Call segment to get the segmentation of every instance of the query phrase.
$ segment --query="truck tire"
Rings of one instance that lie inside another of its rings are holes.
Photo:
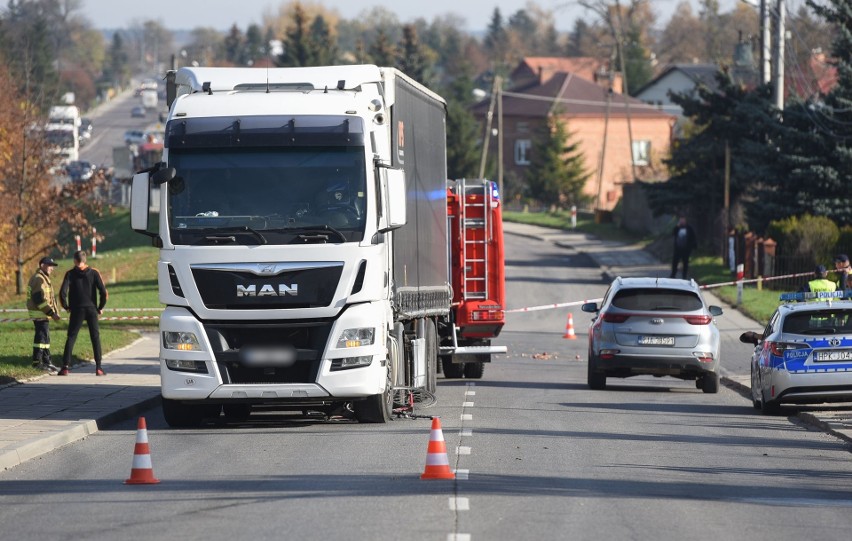
[[[187,405],[174,400],[162,398],[162,407],[165,420],[168,425],[173,428],[190,428],[200,426],[205,414],[210,412],[205,410],[204,405]]]
[[[444,375],[446,379],[461,379],[464,375],[465,363],[452,363],[452,356],[446,355],[448,356],[442,356],[442,366]]]
[[[480,379],[483,377],[485,362],[475,361],[473,362],[466,362],[463,369],[465,378],[472,379]]]
[[[363,400],[352,403],[355,418],[361,423],[385,423],[391,420],[393,414],[393,410],[395,395],[394,387],[397,367],[394,361],[399,359],[399,353],[392,351],[391,348],[397,347],[395,341],[391,340],[388,344],[389,357],[388,362],[386,388],[383,393],[370,396]]]
[[[352,403],[355,417],[360,423],[385,423],[391,420],[393,404],[393,390],[389,386],[384,393],[373,395],[363,400]]]

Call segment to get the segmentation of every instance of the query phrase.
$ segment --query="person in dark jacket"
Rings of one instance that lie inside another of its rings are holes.
[[[692,250],[696,247],[697,243],[696,235],[692,226],[688,224],[686,218],[681,216],[673,231],[673,241],[674,239],[672,266],[670,277],[675,278],[679,262],[682,262],[682,278],[687,280],[689,260]]]
[[[60,290],[60,302],[63,308],[70,312],[68,332],[63,355],[63,366],[57,375],[64,376],[70,372],[71,356],[77,336],[85,319],[89,330],[95,359],[97,377],[106,375],[102,368],[102,353],[99,334],[98,318],[107,302],[108,293],[100,274],[97,270],[87,265],[87,256],[85,251],[76,251],[73,257],[75,266],[65,274]]]

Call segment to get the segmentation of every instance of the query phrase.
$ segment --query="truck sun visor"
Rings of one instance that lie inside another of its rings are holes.
[[[168,122],[165,133],[165,148],[208,148],[313,146],[317,145],[336,146],[364,145],[364,128],[361,118],[341,115],[307,115],[291,116],[264,116],[185,118],[174,119]]]

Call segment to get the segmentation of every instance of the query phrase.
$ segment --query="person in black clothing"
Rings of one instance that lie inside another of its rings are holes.
[[[687,279],[690,254],[697,244],[696,235],[692,226],[688,224],[686,218],[681,216],[673,231],[674,246],[671,273],[670,277],[675,278],[679,262],[682,262],[682,278]]]
[[[84,320],[86,321],[89,331],[95,359],[97,377],[106,375],[101,366],[102,354],[99,333],[98,317],[102,312],[109,296],[100,274],[97,270],[87,265],[87,257],[85,251],[76,251],[73,257],[75,266],[65,274],[60,290],[60,302],[63,308],[70,312],[68,332],[63,355],[63,366],[57,375],[64,376],[70,372],[71,357],[76,338]]]

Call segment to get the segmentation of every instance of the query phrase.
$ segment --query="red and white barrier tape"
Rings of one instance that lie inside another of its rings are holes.
[[[765,282],[782,279],[809,276],[813,276],[814,272],[805,272],[771,277],[724,282],[699,286],[701,290],[740,284],[748,284],[760,282]],[[598,302],[602,300],[601,298],[578,301],[567,302],[505,310],[505,313],[526,312],[554,309],[572,306],[578,306],[590,302]]]
[[[112,316],[106,317],[99,318],[99,321],[108,321],[131,320],[158,320],[160,316]],[[0,323],[19,322],[24,322],[33,321],[33,318],[0,318]]]
[[[165,308],[162,307],[158,308],[104,308],[102,312],[140,312],[161,311]],[[8,313],[27,312],[30,310],[23,308],[0,308],[0,313]]]

